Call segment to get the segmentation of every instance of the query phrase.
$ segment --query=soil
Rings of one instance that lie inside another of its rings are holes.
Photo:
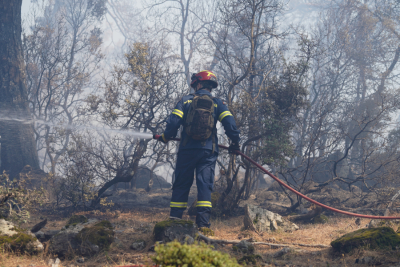
[[[156,223],[169,218],[169,201],[172,190],[166,189],[158,189],[148,193],[143,190],[118,190],[110,199],[116,205],[98,210],[72,213],[102,220],[107,219],[114,225],[116,233],[116,240],[108,251],[104,251],[82,263],[76,262],[80,257],[70,260],[61,262],[60,266],[97,266],[152,265],[151,257],[156,254],[149,249],[154,245],[153,228]],[[260,234],[243,229],[243,214],[239,211],[236,216],[211,219],[211,228],[215,234],[212,238],[216,239],[243,240],[251,237],[256,241],[291,245],[295,244],[322,245],[330,246],[331,241],[347,233],[366,227],[370,220],[361,218],[356,224],[356,218],[327,213],[329,220],[326,224],[296,223],[301,228],[297,231],[291,232],[277,232]],[[255,248],[255,254],[262,256],[255,266],[376,266],[399,266],[400,250],[394,250],[386,251],[382,250],[370,251],[364,249],[354,251],[349,254],[342,254],[334,253],[332,248],[315,248],[295,246],[288,253],[276,258],[277,253],[281,248],[258,244]],[[20,255],[3,252],[0,256],[0,266],[48,266],[49,261],[56,257],[47,253],[35,256]],[[241,206],[248,204],[258,205],[265,208],[270,207],[274,212],[285,210],[289,206],[289,202],[284,200],[282,193],[272,193],[276,196],[273,198],[264,190],[252,195],[249,200],[242,202]],[[43,231],[61,229],[72,214],[65,214],[61,215],[36,212],[32,214],[30,221],[20,227],[29,228],[45,218],[49,220]],[[232,249],[232,245],[219,245],[215,248],[239,259],[246,255]],[[146,241],[146,247],[140,251],[131,250],[130,245],[137,240],[142,240]],[[335,197],[317,195],[321,201],[325,200],[329,202]],[[192,188],[189,203],[195,200],[195,188]],[[184,219],[191,220],[195,219],[185,214]],[[345,206],[340,203],[339,208]],[[344,197],[336,194],[336,197]],[[395,231],[398,225],[394,225]]]

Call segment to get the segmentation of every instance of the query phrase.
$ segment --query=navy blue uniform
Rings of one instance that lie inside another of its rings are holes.
[[[205,141],[199,141],[188,137],[184,129],[181,136],[181,140],[179,148],[175,173],[175,181],[173,185],[173,191],[170,205],[171,209],[170,216],[180,218],[182,218],[183,213],[187,206],[188,196],[194,177],[194,170],[196,170],[196,182],[198,190],[198,197],[196,222],[199,227],[210,227],[209,220],[212,206],[211,203],[211,193],[213,189],[215,165],[218,155],[218,140],[216,130],[214,134],[215,148],[213,153],[213,137],[211,136]],[[167,125],[163,135],[167,140],[175,137],[179,128],[185,121],[190,105],[194,96],[189,95],[183,97],[178,103],[172,113],[167,120]],[[224,127],[226,135],[235,143],[239,143],[240,139],[239,135],[240,131],[236,128],[236,124],[233,116],[223,101],[214,97],[214,114],[215,128],[217,121],[220,121]],[[206,94],[212,96],[209,91],[203,89],[197,91],[196,94],[202,95]],[[187,142],[183,142],[186,138]]]

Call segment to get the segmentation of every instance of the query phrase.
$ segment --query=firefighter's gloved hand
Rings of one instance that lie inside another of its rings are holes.
[[[238,143],[231,143],[228,149],[229,154],[230,153],[237,154],[236,150],[237,151],[240,151],[240,147]]]
[[[163,134],[157,139],[160,143],[161,142],[165,144],[167,144],[169,140],[164,137],[164,134]]]

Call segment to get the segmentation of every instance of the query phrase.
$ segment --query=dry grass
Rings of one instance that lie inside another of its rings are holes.
[[[37,266],[35,267],[42,266],[47,266],[45,259],[41,256],[16,255],[16,254],[5,252],[4,251],[0,253],[0,267],[13,267],[18,266],[22,267],[29,266]]]
[[[154,225],[158,222],[169,218],[169,208],[154,208],[125,212],[103,212],[97,211],[80,213],[90,218],[109,219],[115,226],[117,241],[113,243],[109,251],[102,253],[80,265],[76,263],[75,259],[63,262],[61,266],[112,266],[136,264],[151,265],[151,257],[155,254],[147,250],[154,244],[152,233]],[[258,241],[291,244],[296,243],[329,245],[331,241],[347,233],[365,227],[370,219],[361,219],[360,227],[355,224],[355,218],[349,217],[331,217],[327,224],[300,224],[300,230],[291,233],[285,232],[265,233],[261,235],[243,229],[243,215],[233,218],[225,218],[213,220],[211,228],[215,231],[215,239],[225,239],[236,240],[252,237]],[[261,255],[265,262],[265,266],[316,266],[353,266],[356,259],[368,256],[387,262],[396,262],[399,258],[397,251],[391,252],[374,251],[370,252],[361,250],[345,256],[333,254],[330,249],[304,248],[299,247],[281,258],[274,258],[273,254],[279,249],[273,249],[268,246],[257,246],[256,253]],[[0,266],[47,266],[48,260],[55,257],[51,255],[29,256],[6,253],[0,253]],[[59,229],[64,225],[68,218],[51,217],[46,229]],[[131,243],[138,239],[146,240],[147,246],[143,251],[133,251],[130,247]],[[231,245],[218,246],[218,249],[238,258],[244,256],[239,253],[233,252]],[[29,227],[41,220],[38,214],[30,223],[24,226]],[[186,214],[184,219],[191,219]],[[368,266],[359,264],[356,266]],[[384,264],[380,266],[391,266]]]

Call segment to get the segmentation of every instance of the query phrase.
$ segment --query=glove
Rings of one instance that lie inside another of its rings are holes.
[[[167,144],[169,140],[164,137],[164,134],[163,134],[157,139],[160,143],[161,142],[165,144]]]
[[[236,151],[240,151],[240,147],[238,143],[231,143],[228,149],[229,154],[230,153],[237,154]]]

